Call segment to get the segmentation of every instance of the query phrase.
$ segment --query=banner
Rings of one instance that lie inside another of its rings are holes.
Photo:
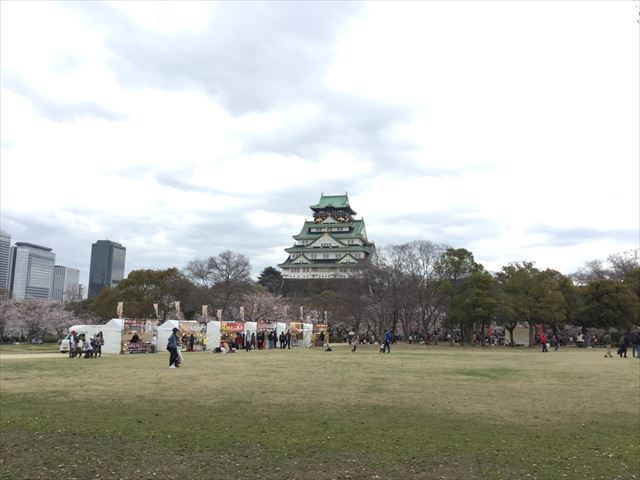
[[[158,305],[159,305],[158,303],[154,303],[153,305],[155,313],[157,318],[159,318],[159,314]]]
[[[302,306],[300,306],[300,316],[299,318],[301,322],[303,321],[304,317],[304,307]]]
[[[245,320],[244,307],[242,306],[240,306],[240,318],[241,322],[244,322]]]
[[[205,320],[208,316],[208,305],[202,305],[202,316]]]
[[[318,334],[322,332],[328,333],[328,324],[313,324],[313,332]]]
[[[276,328],[276,323],[271,323],[263,321],[259,321],[258,323],[257,321],[257,331],[274,331]]]
[[[241,322],[223,322],[221,323],[222,333],[225,333],[223,334],[236,333],[243,332],[244,330],[244,324]]]
[[[217,309],[217,317],[218,321],[222,321],[222,309]]]
[[[124,302],[118,302],[117,305],[117,314],[118,318],[122,318],[123,314],[123,308]]]
[[[176,314],[179,316],[181,312],[180,311],[180,301],[176,301],[174,302],[175,306]]]

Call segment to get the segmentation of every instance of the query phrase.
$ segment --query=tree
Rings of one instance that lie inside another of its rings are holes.
[[[252,283],[250,277],[251,266],[247,256],[227,250],[221,253],[216,257],[209,257],[209,266],[211,270],[211,277],[214,283],[211,291],[217,306],[226,312],[233,306],[241,304],[243,296],[252,291]]]
[[[257,322],[259,321],[272,322],[282,321],[284,317],[284,313],[285,309],[290,308],[289,304],[282,296],[273,294],[267,291],[256,289],[255,291],[246,295],[244,299],[245,307],[245,320]]]
[[[171,314],[175,315],[174,301],[179,301],[184,294],[185,288],[190,285],[175,267],[164,270],[137,270],[130,272],[127,278],[121,281],[115,289],[106,288],[91,302],[90,311],[105,320],[115,317],[117,302],[124,301],[124,312],[128,317],[139,318],[156,318],[154,304],[158,303],[158,318],[164,322]]]
[[[471,274],[482,269],[482,266],[475,262],[472,252],[462,248],[458,249],[448,248],[444,253],[441,261],[439,265],[439,274],[441,278],[440,287],[441,293],[445,295],[448,300],[448,304],[451,305],[455,296],[460,293]],[[450,344],[453,345],[454,336],[453,332],[455,317],[448,314],[449,319],[449,323],[451,338]],[[465,327],[464,323],[460,323],[460,328],[461,338],[465,339]]]
[[[567,313],[566,308],[566,300],[560,287],[560,274],[552,270],[539,271],[532,262],[516,262],[503,267],[502,271],[497,274],[500,292],[498,298],[499,302],[497,310],[498,314],[498,320],[510,333],[512,344],[513,342],[513,330],[519,322],[528,322],[529,328],[530,341],[532,344],[535,331],[535,323],[549,324],[556,328],[565,321]]]
[[[258,278],[258,283],[268,289],[268,291],[274,294],[278,294],[281,293],[283,283],[283,279],[282,275],[280,271],[273,267],[269,266],[264,269],[263,270]]]
[[[482,347],[485,343],[485,334],[486,328],[491,322],[494,317],[497,303],[496,296],[496,282],[492,275],[480,268],[470,274],[467,280],[460,289],[453,297],[448,313],[451,318],[466,327],[467,335],[478,326],[480,330],[480,336]]]
[[[640,307],[638,298],[625,284],[609,280],[597,280],[589,283],[582,293],[584,302],[580,317],[580,323],[583,327],[614,328],[625,330],[640,322],[639,317]]]
[[[185,275],[195,283],[201,285],[206,288],[210,288],[212,281],[211,256],[208,260],[202,259],[195,259],[187,263],[184,269]]]

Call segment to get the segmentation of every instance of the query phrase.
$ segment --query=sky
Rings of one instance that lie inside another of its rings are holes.
[[[57,264],[81,269],[80,283],[87,284],[92,242],[108,238],[127,247],[126,269],[183,267],[192,259],[214,256],[227,249],[247,255],[256,277],[263,268],[279,264],[320,195],[348,193],[352,208],[365,220],[369,238],[378,248],[419,239],[470,250],[478,261],[492,272],[513,261],[529,261],[570,274],[586,262],[640,246],[640,69],[638,1],[469,2],[255,2],[0,2],[0,226],[17,240],[54,248]]]

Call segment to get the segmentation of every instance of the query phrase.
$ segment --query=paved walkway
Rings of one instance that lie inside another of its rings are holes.
[[[23,359],[40,359],[63,358],[68,358],[68,354],[58,353],[32,353],[26,354],[0,354],[0,361],[8,360]]]

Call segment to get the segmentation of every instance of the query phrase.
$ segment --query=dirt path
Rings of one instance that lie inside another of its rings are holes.
[[[68,358],[68,354],[58,353],[32,353],[26,354],[0,354],[0,361],[8,360],[23,359],[40,359],[63,358]]]

